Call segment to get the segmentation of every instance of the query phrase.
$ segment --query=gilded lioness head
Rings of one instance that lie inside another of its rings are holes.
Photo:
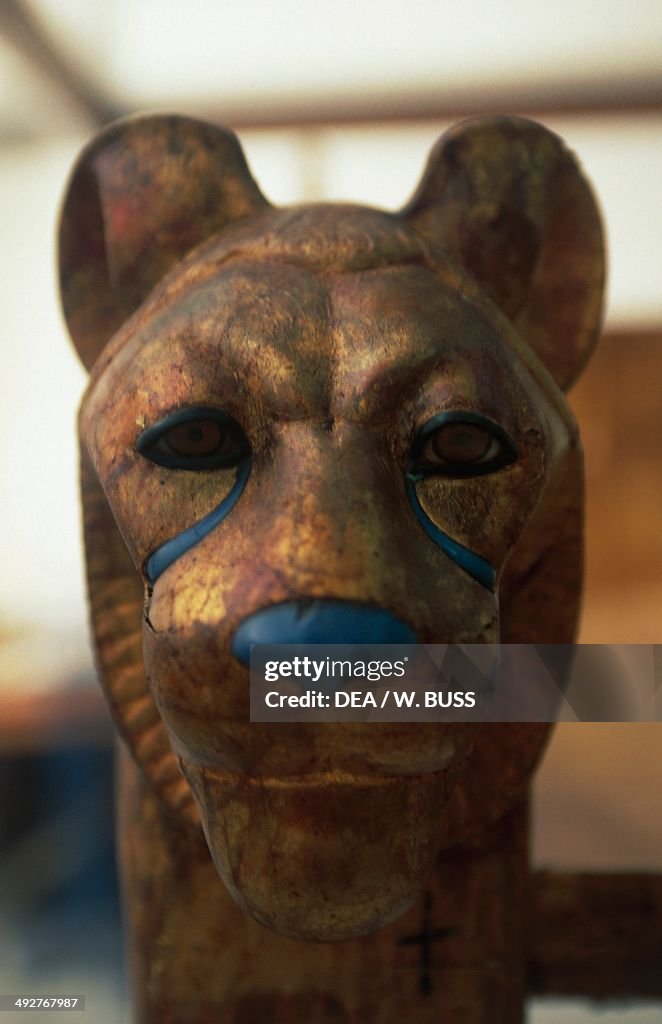
[[[385,642],[562,642],[572,639],[581,571],[581,463],[576,430],[562,394],[589,356],[599,323],[603,269],[599,218],[589,188],[559,139],[533,122],[504,118],[467,122],[441,138],[413,200],[397,215],[350,205],[273,208],[254,184],[234,136],[210,125],[179,117],[151,117],[117,123],[82,154],[67,192],[61,227],[62,296],[72,336],[92,375],[80,415],[90,590],[101,673],[119,726],[153,787],[186,824],[202,822],[214,862],[229,891],[255,918],[283,933],[302,938],[342,938],[367,932],[401,913],[418,893],[440,849],[486,826],[522,793],[548,727],[423,724],[250,724],[247,657],[251,642],[339,641],[359,630]]]

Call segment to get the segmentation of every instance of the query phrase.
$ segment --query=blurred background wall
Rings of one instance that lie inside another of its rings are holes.
[[[111,845],[111,729],[96,686],[87,639],[76,476],[75,412],[85,381],[60,320],[54,274],[54,233],[58,205],[68,171],[82,144],[108,119],[141,109],[175,110],[224,123],[239,132],[255,177],[272,202],[343,198],[397,209],[413,192],[432,142],[450,123],[473,113],[520,113],[537,118],[562,135],[579,156],[600,197],[607,225],[610,277],[604,340],[571,398],[585,438],[588,482],[587,585],[581,640],[610,643],[662,643],[662,5],[656,0],[601,0],[433,2],[247,0],[240,3],[169,0],[0,0],[0,353],[0,506],[3,530],[0,581],[0,800],[0,941],[9,952],[0,973],[1,991],[13,980],[87,971],[98,1002],[96,1021],[120,1019],[119,949]],[[662,726],[566,725],[558,728],[537,781],[533,849],[537,864],[573,868],[662,868],[662,824],[655,795],[662,784]],[[564,1007],[553,1020],[592,1021],[589,1010]],[[531,1020],[548,1020],[549,1007],[537,1007]]]

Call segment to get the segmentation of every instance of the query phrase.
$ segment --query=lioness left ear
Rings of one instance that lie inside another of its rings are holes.
[[[187,252],[235,220],[262,212],[270,206],[252,178],[239,143],[233,133],[207,122],[176,115],[153,115],[123,119],[105,128],[80,155],[71,177],[62,208],[59,237],[60,283],[64,312],[72,339],[85,366],[90,368],[112,334],[140,304],[156,284]]]
[[[573,155],[556,135],[537,123],[522,118],[500,117],[464,121],[442,136],[432,152],[421,183],[401,215],[436,248],[444,250],[472,276],[515,325],[563,389],[568,388],[585,366],[600,330],[605,263],[602,227],[596,201]]]

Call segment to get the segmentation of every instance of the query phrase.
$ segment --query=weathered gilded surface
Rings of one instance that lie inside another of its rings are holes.
[[[599,327],[603,272],[602,235],[595,203],[576,163],[557,137],[533,122],[508,118],[468,121],[441,138],[413,200],[397,215],[349,205],[273,208],[254,185],[234,136],[210,125],[178,117],[150,117],[113,125],[83,153],[71,180],[61,219],[62,298],[71,333],[92,377],[80,414],[86,540],[91,604],[101,677],[130,758],[125,765],[124,875],[131,931],[138,1021],[367,1020],[516,1021],[521,1001],[521,919],[526,865],[521,804],[548,727],[423,724],[250,724],[247,670],[232,647],[237,628],[257,611],[297,601],[313,615],[330,603],[384,609],[424,642],[567,642],[573,637],[581,583],[582,475],[577,431],[562,394],[587,361]],[[427,931],[447,935],[438,948],[447,973],[431,972],[429,942],[416,985],[400,987],[396,971],[414,918],[423,914]],[[458,892],[472,893],[455,947],[446,932],[457,928]],[[354,975],[368,969],[381,980],[368,988]],[[451,978],[472,964],[472,984]]]

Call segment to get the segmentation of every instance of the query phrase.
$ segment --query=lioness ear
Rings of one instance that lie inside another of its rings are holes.
[[[67,324],[82,361],[89,369],[116,328],[134,311],[164,274],[192,248],[236,219],[259,212],[268,205],[251,176],[238,141],[232,133],[205,122],[170,114],[120,120],[102,132],[82,153],[74,169],[64,199],[59,232],[59,260],[62,301]]]
[[[433,149],[424,176],[413,198],[401,213],[419,233],[465,268],[512,321],[564,390],[580,373],[592,350],[600,329],[604,275],[604,250],[601,223],[595,199],[577,163],[557,136],[537,123],[522,118],[502,117],[466,120],[445,134]]]

